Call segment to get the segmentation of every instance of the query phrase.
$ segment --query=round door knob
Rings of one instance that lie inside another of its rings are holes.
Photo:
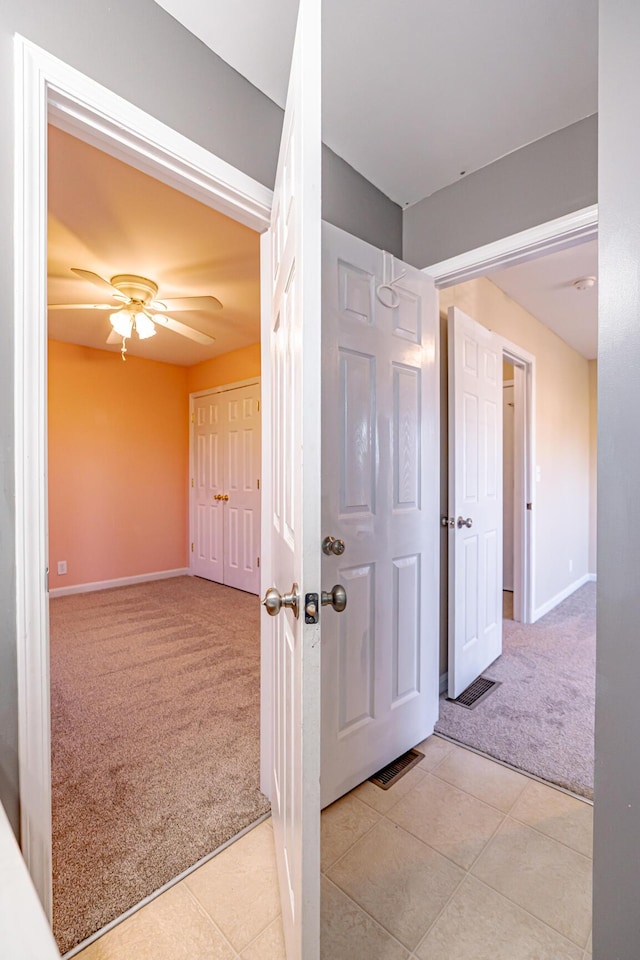
[[[230,495],[226,494],[222,496],[221,495],[221,499],[225,501],[227,501],[229,500],[229,496]]]
[[[457,520],[457,524],[458,528],[466,527],[468,528],[472,528],[473,521],[470,517],[465,519],[460,515]]]
[[[291,587],[291,591],[287,594],[281,595],[277,588],[273,587],[268,588],[261,603],[266,608],[267,612],[270,616],[276,616],[282,607],[287,607],[292,610],[295,618],[297,619],[299,614],[299,605],[298,586],[295,582]]]
[[[266,607],[267,613],[271,616],[276,616],[280,611],[282,604],[282,599],[278,590],[274,586],[267,589],[264,597],[261,601],[261,604]]]
[[[321,596],[321,604],[324,606],[331,605],[336,612],[343,612],[347,604],[347,596],[345,588],[339,584],[335,584],[331,591],[322,591]]]
[[[345,545],[344,540],[335,538],[329,535],[330,536],[325,537],[322,544],[322,549],[325,555],[329,556],[333,555],[340,556],[345,552]]]

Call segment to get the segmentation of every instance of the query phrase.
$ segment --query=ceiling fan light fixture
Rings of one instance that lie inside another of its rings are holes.
[[[114,330],[121,336],[124,338],[130,337],[132,331],[133,321],[131,314],[126,310],[121,310],[110,315],[110,321]]]
[[[135,316],[135,327],[139,339],[147,339],[155,335],[156,331],[154,323],[144,312],[138,312]]]

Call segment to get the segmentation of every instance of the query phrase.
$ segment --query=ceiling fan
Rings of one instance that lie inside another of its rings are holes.
[[[88,280],[97,286],[116,303],[89,303],[48,304],[48,310],[89,309],[111,311],[110,320],[112,329],[106,341],[110,345],[121,341],[123,359],[126,352],[126,341],[134,331],[139,339],[146,339],[156,335],[156,324],[205,346],[215,342],[215,338],[203,333],[168,315],[168,312],[195,311],[213,312],[222,309],[222,303],[214,296],[193,296],[157,300],[158,286],[154,281],[135,275],[117,274],[108,281],[94,272],[72,267],[71,272],[83,279]]]

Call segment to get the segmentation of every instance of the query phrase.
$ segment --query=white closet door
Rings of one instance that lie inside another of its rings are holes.
[[[193,543],[191,572],[196,575],[222,584],[224,575],[223,534],[223,501],[214,498],[224,493],[223,456],[223,445],[226,428],[222,420],[221,395],[214,394],[194,399],[193,407],[194,419],[193,451],[194,467],[193,508],[192,529]]]
[[[224,517],[224,584],[256,594],[260,587],[259,557],[260,553],[260,491],[259,487],[260,467],[260,385],[256,384],[251,386],[232,390],[222,394],[226,421],[225,452],[225,494],[230,499],[223,501]]]

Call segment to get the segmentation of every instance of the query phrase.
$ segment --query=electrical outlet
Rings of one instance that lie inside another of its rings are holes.
[[[57,566],[57,571],[58,575],[63,575],[67,574],[67,560],[58,561]]]

